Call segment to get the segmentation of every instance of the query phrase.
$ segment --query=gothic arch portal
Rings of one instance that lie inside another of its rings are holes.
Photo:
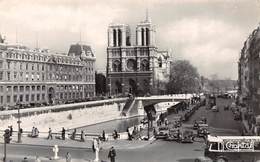
[[[143,71],[149,71],[149,63],[146,59],[141,61],[140,70]]]
[[[121,70],[121,64],[119,60],[115,60],[115,62],[114,60],[112,64],[113,72],[120,72]]]
[[[122,93],[122,87],[121,82],[117,80],[115,83],[116,88],[115,89],[115,93],[117,94]]]
[[[137,94],[137,84],[135,80],[131,78],[129,80],[129,93],[134,94],[134,95]]]

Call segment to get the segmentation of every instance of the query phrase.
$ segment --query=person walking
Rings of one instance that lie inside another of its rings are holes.
[[[72,162],[72,158],[69,152],[67,152],[66,157],[66,162]]]
[[[105,141],[106,141],[105,131],[103,129],[102,136],[102,140]]]
[[[13,132],[13,128],[11,124],[10,129],[10,136],[12,136]]]
[[[116,152],[113,146],[112,146],[109,151],[108,156],[108,157],[110,160],[110,162],[115,162]]]
[[[35,161],[36,162],[41,162],[41,161],[38,155],[37,154]]]
[[[63,126],[62,131],[62,140],[65,140],[65,132],[66,132]]]
[[[83,129],[81,132],[81,142],[85,142],[85,133]]]
[[[47,139],[53,139],[52,132],[51,128],[49,128],[48,135]]]

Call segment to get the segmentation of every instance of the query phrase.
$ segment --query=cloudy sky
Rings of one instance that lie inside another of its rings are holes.
[[[17,42],[28,46],[32,48],[36,47],[37,37],[39,46],[43,48],[47,48],[57,52],[67,52],[70,44],[78,42],[81,36],[82,41],[92,46],[97,58],[97,70],[105,70],[107,38],[107,26],[112,22],[117,22],[129,24],[133,30],[137,23],[145,19],[146,8],[149,8],[149,14],[153,23],[156,27],[156,41],[159,48],[164,50],[171,49],[174,59],[188,59],[193,65],[197,67],[200,74],[209,77],[216,73],[221,78],[228,78],[237,79],[237,63],[239,54],[244,42],[250,33],[259,25],[260,19],[260,0],[0,0],[0,31],[6,38],[9,43],[13,43]]]

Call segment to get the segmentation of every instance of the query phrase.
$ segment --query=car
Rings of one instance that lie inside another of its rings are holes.
[[[148,119],[147,118],[143,118],[141,121],[141,124],[147,124],[148,123]]]
[[[223,107],[225,108],[224,109],[225,111],[229,110],[229,106],[227,105]]]
[[[175,141],[179,142],[180,140],[180,129],[178,128],[172,128],[174,129],[169,129],[169,133],[167,138],[164,140],[171,141]]]
[[[181,132],[180,139],[181,143],[193,143],[194,135],[192,130],[185,130]]]
[[[214,112],[219,112],[219,108],[215,105],[216,106],[213,106],[211,110]]]
[[[235,103],[236,102],[232,102],[230,106],[232,112],[234,113],[236,111],[237,107]]]
[[[200,121],[196,121],[195,119],[193,127],[194,130],[198,129],[201,124],[207,124],[205,122],[201,120]]]
[[[157,139],[166,139],[168,137],[169,129],[168,127],[159,127],[158,133],[155,135],[156,140]]]
[[[234,120],[241,120],[241,115],[239,111],[236,111],[234,114]]]
[[[197,136],[200,137],[204,137],[209,134],[208,125],[209,124],[201,124],[197,130]]]

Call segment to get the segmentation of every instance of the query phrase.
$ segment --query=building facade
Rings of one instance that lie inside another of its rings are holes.
[[[25,106],[36,106],[42,104],[56,104],[79,101],[83,101],[88,98],[95,96],[95,57],[90,47],[80,44],[72,45],[68,54],[52,53],[47,50],[33,49],[18,45],[9,45],[5,43],[0,43],[0,107],[5,108],[16,106],[17,102]]]
[[[239,79],[239,86],[238,90],[239,94],[239,99],[240,103],[244,103],[254,114],[255,116],[260,115],[260,63],[260,54],[259,56],[260,48],[260,31],[259,26],[258,28],[254,30],[247,40],[246,40],[242,49],[241,52],[238,65]]]
[[[111,95],[125,95],[130,93],[135,95],[154,94],[164,94],[166,90],[166,84],[169,80],[170,66],[170,59],[168,51],[159,51],[155,43],[155,28],[147,17],[146,20],[140,23],[136,26],[135,45],[132,45],[131,39],[131,35],[130,26],[125,24],[113,24],[109,25],[108,30],[107,64],[107,82],[108,88],[107,92]]]

